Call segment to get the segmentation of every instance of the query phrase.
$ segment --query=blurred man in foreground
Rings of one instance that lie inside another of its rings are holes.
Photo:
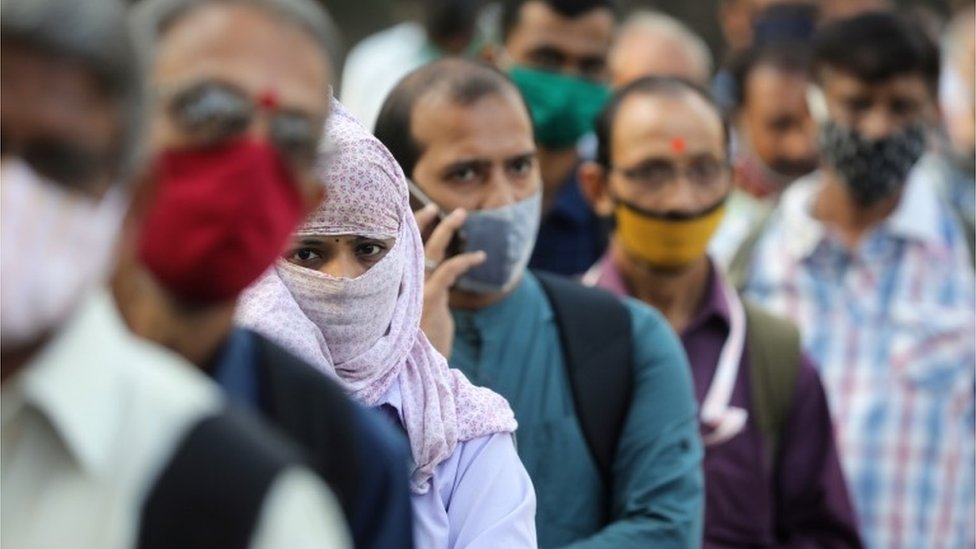
[[[351,402],[338,385],[262,335],[232,326],[237,297],[275,261],[304,215],[316,208],[327,190],[315,169],[324,124],[329,113],[331,72],[328,20],[317,4],[307,0],[244,0],[230,1],[148,0],[138,6],[132,20],[134,35],[143,40],[148,85],[155,90],[149,124],[151,165],[146,176],[148,187],[128,218],[134,237],[123,243],[120,268],[114,280],[115,293],[126,320],[136,333],[174,350],[212,377],[234,402],[259,414],[303,447],[316,470],[336,491],[358,547],[408,546],[412,537],[404,441],[381,420]]]
[[[179,358],[130,335],[109,293],[101,288],[131,189],[127,187],[139,141],[140,75],[127,34],[121,6],[109,0],[9,0],[2,4],[2,73],[0,117],[3,139],[0,187],[2,210],[2,348],[2,464],[2,546],[95,548],[162,547],[315,547],[347,545],[346,526],[332,496],[309,472],[294,465],[299,461],[289,444],[247,416],[227,410],[215,386]]]

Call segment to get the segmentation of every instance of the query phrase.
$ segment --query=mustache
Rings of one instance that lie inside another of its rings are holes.
[[[774,159],[769,167],[776,172],[782,175],[790,177],[798,177],[814,171],[818,166],[818,159],[814,157],[802,159],[788,159],[782,158]]]

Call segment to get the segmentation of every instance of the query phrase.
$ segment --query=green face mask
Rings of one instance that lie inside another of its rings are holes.
[[[552,149],[560,149],[572,146],[584,134],[593,129],[595,118],[609,97],[611,92],[607,86],[580,78],[549,71],[545,71],[516,66],[510,70],[509,75],[521,92],[531,110],[536,141],[543,146]]]

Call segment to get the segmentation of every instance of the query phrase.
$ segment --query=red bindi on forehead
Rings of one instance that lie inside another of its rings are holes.
[[[671,140],[670,146],[673,152],[677,154],[681,154],[685,151],[686,145],[684,138],[680,137],[676,137]]]
[[[279,104],[279,98],[276,90],[270,89],[262,92],[257,99],[258,105],[265,110],[275,110]]]

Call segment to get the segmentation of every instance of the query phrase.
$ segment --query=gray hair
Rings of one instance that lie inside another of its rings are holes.
[[[78,60],[95,78],[99,85],[110,98],[120,104],[123,119],[120,138],[121,162],[116,166],[124,176],[135,167],[136,153],[141,132],[141,114],[144,102],[141,75],[126,27],[124,6],[117,0],[4,0],[0,6],[0,30],[4,39],[18,42],[42,52]]]
[[[144,62],[146,70],[150,69],[158,40],[173,24],[196,8],[208,4],[241,4],[259,7],[307,32],[321,48],[324,58],[334,64],[339,57],[339,48],[338,31],[325,10],[313,0],[142,0],[133,10],[130,22],[130,27]]]
[[[657,11],[647,10],[638,10],[630,14],[621,26],[618,36],[622,37],[632,32],[641,32],[649,34],[672,38],[679,42],[698,60],[706,78],[711,74],[713,67],[713,61],[709,48],[703,39],[678,19]]]

